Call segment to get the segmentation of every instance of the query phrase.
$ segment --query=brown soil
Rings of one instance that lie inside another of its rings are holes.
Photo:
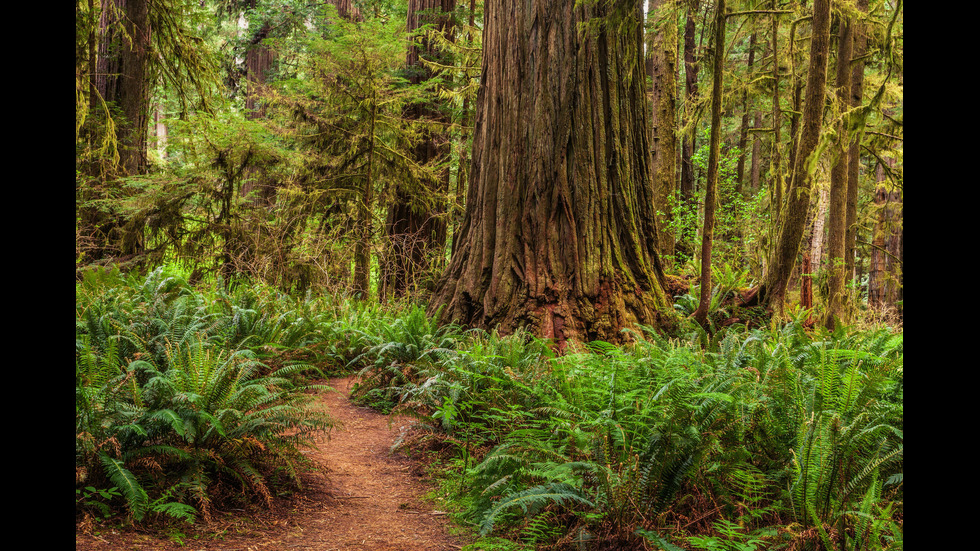
[[[463,542],[448,534],[449,518],[421,498],[429,488],[420,476],[423,471],[420,465],[399,454],[391,452],[391,447],[409,421],[389,417],[351,403],[347,397],[351,378],[329,380],[336,392],[325,393],[321,398],[340,425],[308,455],[323,468],[307,477],[303,495],[259,515],[245,518],[231,515],[214,519],[210,525],[181,528],[182,545],[165,534],[97,527],[88,529],[76,525],[76,550],[120,550],[173,551],[177,550],[238,551],[281,550],[436,551],[461,549]]]

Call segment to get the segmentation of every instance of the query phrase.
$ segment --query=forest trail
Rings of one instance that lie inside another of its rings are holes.
[[[332,379],[327,382],[335,391],[321,394],[320,399],[339,425],[317,441],[318,446],[307,455],[320,466],[320,472],[304,479],[307,490],[290,511],[275,514],[245,530],[236,525],[222,526],[219,520],[210,529],[200,524],[193,531],[222,535],[218,538],[189,536],[180,543],[135,532],[104,531],[98,534],[76,534],[76,550],[117,549],[148,551],[195,550],[208,551],[268,551],[291,550],[338,551],[452,551],[462,549],[462,543],[448,533],[449,518],[422,498],[428,488],[418,475],[420,466],[403,456],[391,453],[391,448],[407,422],[390,421],[388,416],[350,402],[348,395],[354,377]]]
[[[330,379],[329,385],[336,390],[322,397],[328,409],[341,425],[331,431],[329,438],[323,438],[313,458],[326,468],[327,496],[320,511],[313,511],[294,536],[283,539],[282,544],[321,550],[420,551],[454,550],[462,548],[447,533],[448,518],[420,498],[428,490],[413,472],[415,466],[408,460],[391,453],[391,447],[399,435],[403,424],[389,421],[389,417],[373,410],[352,404],[347,398],[353,378]]]

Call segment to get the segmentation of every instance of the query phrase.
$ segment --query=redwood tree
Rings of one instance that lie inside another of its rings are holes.
[[[521,326],[564,347],[569,338],[622,341],[622,328],[639,324],[660,325],[669,309],[662,286],[646,121],[641,0],[602,2],[571,2],[552,0],[500,0],[486,3],[481,86],[478,98],[472,166],[460,242],[429,306],[432,312],[442,308],[442,320],[509,332]]]

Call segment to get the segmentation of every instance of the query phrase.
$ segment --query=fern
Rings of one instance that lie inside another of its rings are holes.
[[[550,483],[526,489],[517,493],[505,496],[493,508],[489,509],[480,524],[479,528],[481,535],[486,535],[492,530],[495,522],[500,515],[507,510],[516,506],[521,508],[525,516],[532,516],[538,512],[547,505],[553,503],[561,505],[571,502],[577,503],[587,507],[593,507],[592,502],[582,496],[577,489],[566,483]]]
[[[103,453],[99,458],[106,471],[108,477],[121,492],[126,500],[127,506],[134,520],[141,521],[149,506],[149,497],[134,475],[124,467],[122,462]]]

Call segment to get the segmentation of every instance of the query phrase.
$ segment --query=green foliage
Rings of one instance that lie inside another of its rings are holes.
[[[691,335],[690,341],[633,331],[629,347],[597,342],[557,357],[546,342],[520,332],[508,336],[437,325],[418,305],[395,309],[329,297],[292,298],[269,287],[238,282],[195,291],[173,271],[157,270],[143,278],[104,271],[87,273],[76,290],[76,507],[102,517],[123,507],[134,521],[162,516],[187,521],[227,502],[266,501],[296,485],[302,446],[331,425],[327,413],[309,409],[303,376],[316,364],[358,373],[354,398],[379,409],[413,414],[448,442],[455,455],[447,472],[458,480],[448,487],[464,509],[460,516],[486,536],[502,534],[536,543],[603,538],[707,549],[755,549],[816,544],[847,549],[882,549],[901,544],[903,468],[903,336],[885,331],[810,333],[799,321],[756,329]],[[746,272],[720,270],[719,290],[741,287]]]
[[[724,150],[719,160],[719,178],[713,250],[713,264],[720,266],[729,266],[734,270],[746,270],[752,279],[760,279],[762,275],[762,244],[769,229],[766,192],[762,190],[750,191],[737,181],[737,167],[741,151],[733,146]],[[664,209],[669,216],[668,230],[674,235],[677,252],[674,259],[677,266],[685,266],[693,260],[693,251],[698,250],[700,239],[699,234],[703,225],[703,206],[697,201],[686,201],[678,196],[670,198]],[[702,131],[701,145],[691,158],[695,173],[701,177],[706,174],[708,154],[708,128]]]
[[[390,379],[402,408],[410,408],[459,444],[457,498],[466,508],[463,515],[485,535],[503,533],[540,542],[542,520],[565,528],[551,539],[592,537],[611,533],[622,542],[641,537],[667,548],[679,541],[704,549],[760,549],[792,543],[812,543],[826,533],[838,545],[845,536],[861,550],[901,538],[900,522],[894,515],[901,500],[902,408],[893,391],[901,376],[902,338],[885,332],[809,335],[799,323],[717,335],[706,349],[696,335],[691,343],[635,334],[635,344],[626,348],[595,341],[585,352],[554,357],[541,342],[522,335],[504,337],[472,332],[441,353],[441,361],[428,360],[415,378]],[[669,528],[676,518],[698,519],[685,534]],[[879,480],[892,479],[892,493],[886,495]]]
[[[298,346],[285,315],[272,318],[280,325],[272,330],[261,324],[240,324],[241,307],[221,311],[222,301],[211,302],[178,279],[159,270],[144,278],[91,274],[76,288],[76,481],[76,510],[96,510],[107,515],[119,497],[133,521],[142,521],[149,512],[190,522],[197,514],[209,517],[213,503],[224,504],[235,500],[269,502],[273,495],[298,485],[298,467],[305,462],[300,449],[313,444],[313,438],[333,426],[329,413],[310,407],[317,387],[303,383],[303,375],[314,371],[308,363],[286,362],[276,369],[261,361],[255,350],[238,346],[251,342],[259,350],[266,345]],[[255,298],[243,293],[238,302]],[[104,492],[87,489],[112,487]]]

